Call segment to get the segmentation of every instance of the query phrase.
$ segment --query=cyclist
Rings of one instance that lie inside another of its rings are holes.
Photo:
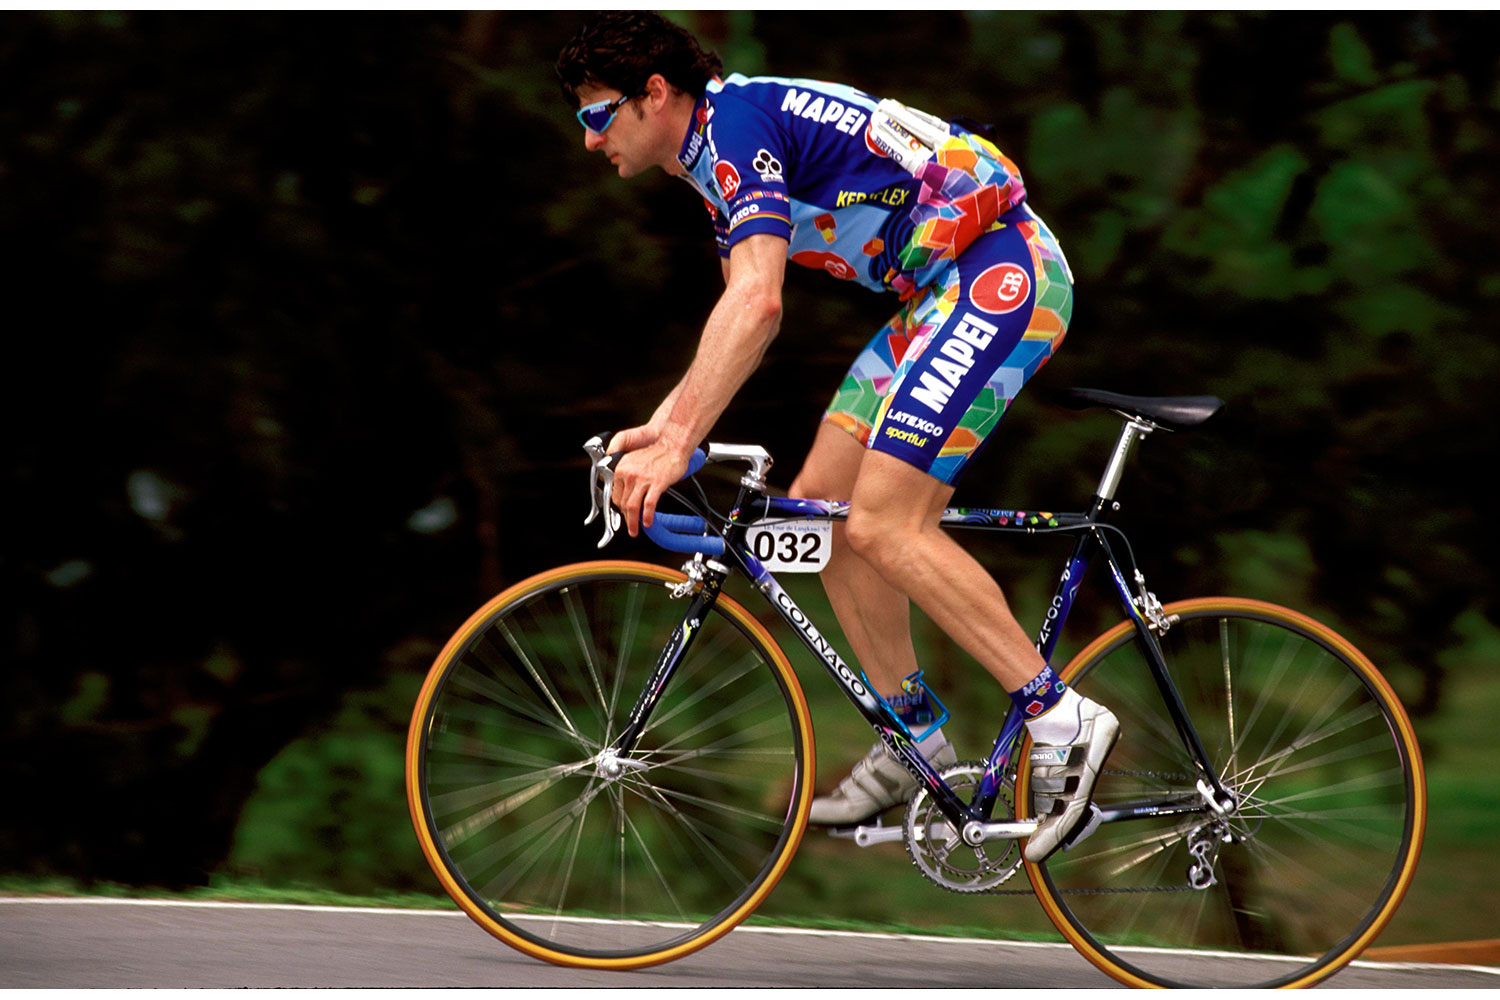
[[[924,726],[930,715],[911,640],[908,603],[912,600],[1002,684],[1028,718],[1036,787],[1055,796],[1024,850],[1033,862],[1049,856],[1082,824],[1099,769],[1119,734],[1115,716],[1066,686],[1040,657],[989,574],[938,526],[957,481],[1020,388],[1062,342],[1072,310],[1072,278],[1056,239],[1029,207],[1017,167],[980,133],[838,84],[769,77],[722,76],[722,63],[687,31],[650,12],[615,12],[590,20],[561,52],[556,67],[566,98],[577,110],[587,150],[601,152],[624,178],[656,166],[694,187],[713,216],[725,283],[687,371],[645,424],[617,433],[608,450],[628,452],[615,468],[613,496],[632,536],[652,520],[660,495],[685,474],[689,457],[757,365],[780,326],[786,260],[901,298],[901,307],[855,360],[826,413],[791,494],[854,501],[822,580],[864,674],[914,732],[927,728],[918,747],[939,771],[957,760],[943,732]],[[912,797],[917,780],[878,742],[831,794],[813,800],[811,821],[828,825],[856,824]]]

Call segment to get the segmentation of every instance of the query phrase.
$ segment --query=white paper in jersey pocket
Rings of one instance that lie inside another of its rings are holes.
[[[795,572],[816,573],[825,568],[831,556],[833,525],[832,520],[772,521],[751,526],[747,532],[747,544],[752,554],[769,570],[776,572]]]

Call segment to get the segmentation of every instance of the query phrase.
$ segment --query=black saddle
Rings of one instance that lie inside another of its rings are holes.
[[[1086,388],[1064,389],[1058,396],[1058,402],[1068,408],[1079,410],[1095,407],[1107,407],[1128,416],[1145,420],[1168,429],[1185,430],[1202,424],[1220,412],[1226,406],[1223,400],[1215,396],[1139,397]]]

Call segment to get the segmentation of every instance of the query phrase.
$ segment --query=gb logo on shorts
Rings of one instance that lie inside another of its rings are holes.
[[[761,179],[766,182],[783,182],[782,163],[766,149],[758,149],[756,156],[751,165],[760,175]]]
[[[1025,303],[1030,293],[1030,278],[1025,269],[1013,263],[1003,263],[992,266],[980,274],[973,282],[970,288],[970,299],[977,308],[992,314],[1009,313]]]

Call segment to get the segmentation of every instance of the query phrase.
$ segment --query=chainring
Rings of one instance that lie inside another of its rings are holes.
[[[1023,862],[1017,840],[988,841],[976,847],[966,844],[961,835],[937,807],[926,787],[920,788],[905,812],[903,838],[909,857],[923,876],[941,888],[954,893],[973,894],[996,891],[1022,867]],[[972,795],[987,767],[986,763],[972,760],[959,762],[940,772],[942,779],[960,798]],[[1012,813],[1012,790],[1008,783],[1002,786],[996,812]]]

